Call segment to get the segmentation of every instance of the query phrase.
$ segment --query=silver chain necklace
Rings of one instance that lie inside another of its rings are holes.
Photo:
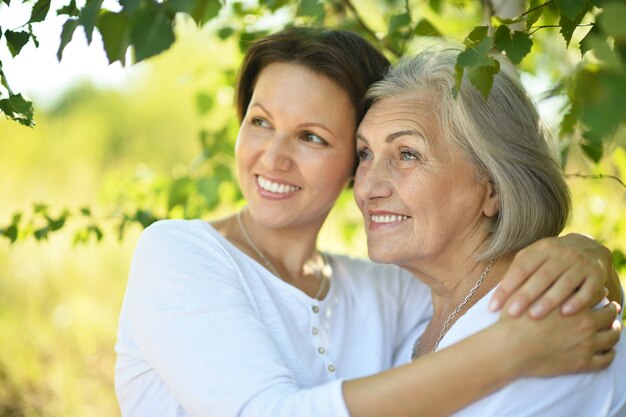
[[[242,221],[242,211],[237,212],[237,220],[241,231],[248,244],[256,253],[270,271],[276,276],[285,281],[271,262],[254,243],[248,233]],[[319,301],[325,287],[325,282],[326,280],[322,271],[326,269],[327,264],[325,255],[321,253],[323,264],[323,268],[319,269],[314,272],[315,276],[319,279],[320,283],[317,292],[313,298]]]
[[[477,281],[465,297],[461,302],[448,317],[445,322],[438,338],[432,350],[433,353],[437,348],[447,331],[450,323],[454,318],[469,301],[483,282],[497,259],[496,257],[489,262]],[[418,357],[421,337],[421,336],[416,339],[412,350],[411,361],[414,361]]]

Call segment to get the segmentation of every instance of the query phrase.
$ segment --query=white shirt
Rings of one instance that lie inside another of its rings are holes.
[[[120,318],[117,346],[116,389],[123,416],[308,417],[349,417],[341,392],[342,380],[373,374],[408,361],[414,338],[422,332],[431,315],[430,290],[401,269],[340,256],[327,256],[333,272],[328,296],[322,301],[317,301],[273,275],[222,237],[212,226],[202,221],[167,220],[158,222],[146,229],[139,242],[134,255]],[[398,352],[406,352],[405,357],[398,357]]]
[[[617,346],[617,355],[611,366],[603,372],[578,374],[549,378],[526,378],[517,380],[498,391],[476,402],[453,415],[455,417],[598,417],[626,417],[626,338],[622,336]],[[456,343],[495,323],[499,317],[499,313],[491,313],[488,308],[488,303],[495,289],[468,310],[450,329],[439,344],[438,350]]]

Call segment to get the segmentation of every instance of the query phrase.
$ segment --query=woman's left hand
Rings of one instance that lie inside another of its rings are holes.
[[[502,308],[505,313],[514,317],[519,316],[528,310],[531,317],[540,319],[560,305],[562,313],[568,315],[597,304],[607,295],[607,285],[616,289],[618,294],[613,294],[612,300],[621,301],[619,280],[613,266],[610,250],[591,238],[578,234],[570,234],[563,237],[548,238],[537,241],[518,253],[491,300],[490,307],[493,312]]]

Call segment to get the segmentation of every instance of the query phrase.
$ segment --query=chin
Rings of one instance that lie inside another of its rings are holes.
[[[392,254],[387,252],[384,250],[377,250],[376,248],[372,248],[368,246],[368,256],[373,262],[383,264],[394,264],[395,258]]]

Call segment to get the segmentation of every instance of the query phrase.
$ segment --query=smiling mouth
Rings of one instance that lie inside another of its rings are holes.
[[[372,223],[382,224],[386,224],[395,223],[407,220],[411,218],[410,216],[392,214],[378,215],[373,214],[369,216]]]
[[[303,189],[297,186],[286,184],[277,183],[265,178],[261,175],[257,175],[257,183],[261,189],[274,193],[280,194],[284,194],[293,192]]]

